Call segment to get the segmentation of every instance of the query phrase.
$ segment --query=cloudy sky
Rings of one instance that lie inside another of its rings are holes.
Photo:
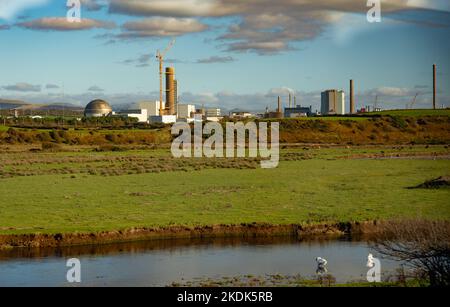
[[[267,105],[274,108],[277,95],[296,94],[298,103],[319,108],[321,90],[332,88],[347,90],[349,79],[354,78],[358,107],[373,104],[377,95],[379,104],[386,109],[403,107],[417,95],[417,107],[429,107],[431,103],[431,69],[433,62],[438,65],[439,104],[450,106],[450,0],[381,0],[381,23],[368,23],[366,16],[368,9],[365,0],[119,0],[81,0],[81,23],[71,23],[66,20],[67,11],[66,0],[0,0],[0,98],[15,99],[46,103],[63,101],[85,106],[91,98],[103,98],[116,105],[157,98],[159,85],[158,68],[154,53],[159,49],[164,49],[175,36],[177,41],[167,56],[167,63],[176,67],[181,102],[189,102],[232,109],[263,110]]]

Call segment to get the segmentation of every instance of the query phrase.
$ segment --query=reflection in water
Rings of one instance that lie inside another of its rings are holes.
[[[319,256],[327,259],[328,273],[333,275],[339,283],[354,280],[364,280],[367,272],[366,262],[368,253],[372,253],[366,242],[345,237],[332,240],[327,239],[301,241],[292,237],[274,237],[270,238],[247,238],[193,239],[158,240],[122,243],[105,245],[34,249],[16,249],[0,252],[0,286],[68,286],[65,278],[67,270],[64,262],[70,258],[79,258],[81,262],[82,286],[165,286],[173,282],[207,277],[219,278],[224,276],[278,274],[300,274],[305,277],[315,277],[317,266],[316,260]],[[383,259],[383,270],[393,270],[398,264]]]

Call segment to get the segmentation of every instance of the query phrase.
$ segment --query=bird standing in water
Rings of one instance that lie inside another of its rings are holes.
[[[326,259],[321,257],[317,257],[316,259],[317,265],[316,274],[320,274],[327,273],[327,269],[326,267],[327,263],[328,263]]]

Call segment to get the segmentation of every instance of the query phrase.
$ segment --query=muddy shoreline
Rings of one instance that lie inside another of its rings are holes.
[[[0,235],[0,249],[21,248],[35,248],[62,247],[82,245],[92,245],[160,239],[179,239],[186,238],[190,239],[209,238],[225,238],[229,237],[242,238],[250,238],[284,236],[291,236],[303,239],[325,236],[360,235],[375,235],[381,228],[381,222],[377,221],[367,221],[365,222],[352,222],[328,224],[302,225],[298,224],[280,225],[274,225],[258,223],[233,225],[222,225],[189,227],[177,226],[146,228],[135,228],[118,231],[108,231],[95,233],[43,234]]]

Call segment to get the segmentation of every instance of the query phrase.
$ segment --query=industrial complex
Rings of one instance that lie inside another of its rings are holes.
[[[193,104],[179,103],[178,88],[178,80],[176,79],[174,67],[166,67],[164,70],[164,57],[174,44],[174,39],[163,52],[158,51],[156,57],[159,62],[160,99],[155,101],[142,101],[134,103],[127,110],[113,111],[112,107],[106,101],[99,99],[91,101],[86,107],[84,113],[84,117],[104,117],[113,116],[135,118],[142,123],[157,123],[170,124],[180,121],[189,123],[200,117],[204,120],[209,121],[219,121],[224,117],[220,108],[198,108]],[[277,119],[286,118],[294,118],[316,116],[350,115],[360,113],[364,113],[372,111],[382,111],[377,105],[378,95],[373,105],[363,106],[357,111],[354,94],[354,80],[350,80],[349,93],[349,106],[347,110],[346,106],[344,89],[330,89],[326,90],[321,93],[320,110],[313,111],[312,106],[303,106],[297,103],[297,97],[289,92],[288,101],[283,108],[282,96],[277,96],[277,108],[272,111],[267,106],[265,112],[261,114],[244,111],[239,111],[231,112],[226,116],[236,119],[241,119],[254,117],[261,118],[273,118]],[[436,109],[436,65],[433,65],[433,108]],[[163,80],[165,74],[165,89],[163,89]],[[417,94],[411,106],[411,108],[417,97]]]

